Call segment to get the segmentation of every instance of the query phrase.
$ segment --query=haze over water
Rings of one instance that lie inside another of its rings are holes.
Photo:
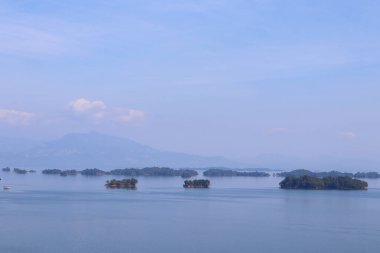
[[[112,169],[153,167],[190,168],[264,168],[287,171],[301,169],[312,171],[379,172],[380,168],[380,0],[374,0],[99,0],[0,0],[0,168],[82,170],[86,168]],[[0,253],[204,253],[374,253],[380,250],[380,180],[368,179],[369,187],[366,191],[280,190],[277,177],[259,178],[245,177],[211,178],[211,189],[183,189],[183,179],[174,177],[141,177],[135,190],[106,189],[104,182],[112,177],[48,176],[39,172],[20,175],[0,171],[0,189],[9,185],[11,190],[0,190]],[[342,179],[322,179],[288,179],[299,187],[310,186],[341,189],[346,187],[365,188],[366,183]],[[132,181],[112,182],[111,187],[134,186]],[[204,187],[208,181],[197,181],[187,185]]]
[[[376,252],[380,245],[380,221],[378,217],[380,210],[380,181],[369,180],[369,191],[301,191],[282,190],[278,188],[279,178],[211,178],[211,189],[182,189],[182,178],[139,178],[138,190],[112,190],[104,188],[104,182],[108,177],[87,177],[83,176],[65,177],[36,174],[20,175],[2,172],[1,177],[12,187],[11,191],[0,191],[0,215],[1,219],[0,238],[0,253],[49,252],[138,252],[142,253],[159,252],[269,252]]]

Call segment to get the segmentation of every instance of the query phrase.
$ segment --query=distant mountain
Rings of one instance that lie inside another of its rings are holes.
[[[89,168],[93,167],[107,169],[134,167],[157,166],[167,166],[175,168],[197,168],[214,166],[237,167],[244,166],[240,163],[231,161],[222,157],[208,157],[175,152],[168,152],[157,150],[148,146],[140,144],[130,139],[95,133],[90,133],[86,134],[69,134],[60,139],[42,144],[35,144],[31,147],[29,142],[27,150],[20,148],[21,142],[17,143],[17,149],[11,150],[7,149],[4,153],[0,148],[0,165],[16,167],[24,167],[40,169],[44,168],[75,169]],[[7,143],[11,142],[7,139]]]

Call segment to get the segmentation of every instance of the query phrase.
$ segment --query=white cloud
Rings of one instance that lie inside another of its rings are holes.
[[[340,132],[339,135],[343,137],[353,139],[357,137],[356,133],[349,131],[343,131],[345,132]]]
[[[69,103],[69,106],[74,112],[78,113],[97,112],[104,111],[106,108],[106,104],[102,101],[99,100],[91,101],[84,98],[80,98],[76,100]]]
[[[126,108],[108,108],[104,101],[96,100],[92,101],[84,98],[79,98],[69,103],[69,109],[74,113],[76,117],[80,117],[93,119],[99,123],[102,121],[110,121],[122,123],[129,123],[133,121],[137,121],[143,119],[145,115],[144,111],[136,109]]]
[[[34,119],[36,115],[33,113],[29,112],[19,111],[12,109],[0,109],[0,122],[6,123],[14,125],[25,125],[29,123]]]

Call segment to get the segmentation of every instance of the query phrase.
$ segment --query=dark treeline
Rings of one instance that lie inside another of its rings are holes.
[[[133,178],[129,179],[125,179],[119,180],[114,179],[106,181],[106,182],[105,186],[108,188],[117,188],[132,189],[136,189],[136,185],[138,181],[137,179]]]
[[[367,182],[352,178],[347,176],[345,177],[325,177],[321,178],[308,176],[295,177],[289,176],[283,180],[278,184],[280,184],[280,188],[285,189],[294,189],[317,190],[366,190],[368,186]]]
[[[188,169],[175,169],[164,167],[148,167],[141,169],[130,168],[122,169],[117,169],[109,171],[105,171],[95,168],[91,169],[87,169],[80,171],[73,170],[69,170],[47,169],[42,171],[43,174],[58,175],[64,176],[80,174],[86,176],[101,176],[105,175],[126,176],[136,177],[141,176],[180,176],[184,178],[189,178],[198,175],[197,171]]]
[[[148,168],[138,169],[120,169],[109,171],[112,175],[133,176],[180,176],[184,178],[189,178],[198,175],[197,171],[188,169],[178,169],[178,170],[165,167],[146,167]]]
[[[356,172],[358,173],[354,174],[354,177],[357,178],[380,178],[380,174],[377,172]]]
[[[86,176],[96,176],[109,175],[133,177],[146,176],[179,176],[185,178],[193,177],[198,175],[197,171],[192,169],[174,169],[166,167],[148,167],[140,169],[134,168],[118,169],[107,171],[95,168],[80,170],[71,170],[49,169],[42,170],[43,174],[51,175],[72,176],[80,174]],[[380,178],[380,174],[377,172],[363,172],[351,173],[335,171],[323,172],[314,172],[303,169],[299,169],[288,172],[280,172],[275,175],[281,177],[286,177],[290,176],[294,177],[307,176],[320,178],[327,177],[349,177],[365,179],[365,178],[372,179]],[[240,171],[223,168],[210,168],[203,172],[203,175],[207,177],[268,177],[271,175],[266,172],[254,171]],[[19,174],[33,173],[36,170],[29,170],[17,168],[14,168],[12,172]],[[8,166],[2,169],[3,172],[8,172],[12,171]]]
[[[210,180],[200,179],[198,180],[185,180],[183,186],[185,188],[209,188],[210,184]]]
[[[5,172],[9,172],[12,170],[8,167],[6,167],[1,169],[3,170],[1,171]]]
[[[237,171],[225,169],[209,169],[203,172],[204,177],[205,176],[210,177],[231,177],[236,176],[255,177],[267,177],[271,175],[265,172],[260,172],[256,171],[252,172],[247,172]]]
[[[313,172],[308,170],[300,169],[298,170],[294,170],[289,172],[285,172],[277,173],[277,176],[283,177],[287,177],[291,176],[292,177],[298,177],[305,176],[321,178],[326,177],[344,177],[365,178],[380,178],[380,174],[377,172],[358,172],[354,174],[353,173],[341,172],[337,171],[321,172]]]
[[[16,168],[14,168],[13,171],[14,173],[21,174],[33,173],[36,171],[34,170],[28,170]],[[11,170],[8,170],[10,168],[5,168],[2,170],[8,172]],[[3,170],[5,169],[7,170]]]

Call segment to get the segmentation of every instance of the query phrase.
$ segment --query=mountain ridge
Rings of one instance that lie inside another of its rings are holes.
[[[245,165],[219,156],[205,156],[189,154],[178,152],[162,151],[137,142],[128,138],[92,132],[93,133],[73,133],[67,134],[56,140],[40,143],[26,150],[4,153],[0,153],[0,161],[3,166],[21,167],[25,167],[37,169],[49,168],[68,169],[79,169],[96,167],[109,169],[120,168],[134,167],[138,168],[150,166],[164,166],[176,168],[197,168],[215,166],[238,167]]]

